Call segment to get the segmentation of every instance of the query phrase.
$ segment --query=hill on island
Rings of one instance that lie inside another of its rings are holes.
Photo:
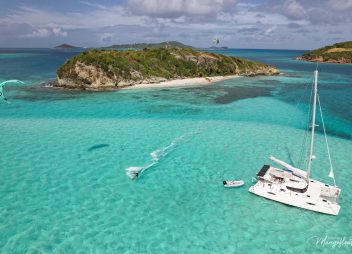
[[[259,75],[274,75],[279,73],[277,69],[268,65],[235,57],[230,57],[218,54],[203,52],[197,52],[191,49],[173,48],[162,48],[150,49],[146,48],[138,51],[132,50],[125,51],[113,50],[92,50],[81,53],[70,59],[62,66],[57,71],[57,86],[75,89],[86,89],[97,90],[111,88],[118,88],[135,84],[152,83],[185,78],[221,76],[232,75],[252,76]]]
[[[315,62],[323,62],[336,63],[345,64],[352,63],[352,41],[346,41],[348,42],[344,42],[338,43],[328,46],[307,52],[303,54],[303,55],[296,58],[298,60],[310,61]]]
[[[55,45],[54,49],[76,49],[81,47],[72,46],[74,45],[65,44],[61,44],[56,46]]]
[[[135,49],[154,48],[167,48],[171,47],[186,48],[193,48],[193,47],[182,43],[177,41],[165,41],[167,42],[155,43],[140,43],[126,44],[122,44],[112,45],[108,47],[104,47],[106,48],[113,49]]]

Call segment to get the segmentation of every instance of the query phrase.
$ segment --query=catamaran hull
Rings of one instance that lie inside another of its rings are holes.
[[[288,205],[300,208],[317,212],[332,215],[338,215],[340,208],[339,204],[335,204],[326,202],[317,202],[298,194],[287,191],[284,192],[272,191],[269,186],[265,187],[262,182],[258,182],[254,186],[250,187],[249,192],[262,197],[278,202]]]

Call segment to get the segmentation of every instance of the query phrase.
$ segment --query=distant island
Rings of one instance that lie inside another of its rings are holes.
[[[76,89],[100,90],[116,88],[121,88],[141,84],[141,88],[147,84],[158,83],[173,80],[177,80],[189,78],[200,78],[204,81],[212,81],[211,77],[236,75],[245,76],[268,75],[275,75],[280,73],[277,69],[268,65],[235,57],[230,57],[219,54],[204,52],[198,52],[188,48],[146,48],[138,51],[132,50],[118,51],[120,50],[92,50],[81,53],[70,59],[62,66],[57,71],[57,81],[54,86]]]
[[[344,42],[338,43],[328,46],[311,51],[304,53],[303,55],[296,58],[298,60],[308,61],[315,62],[325,62],[332,63],[347,64],[351,64],[352,62],[352,41],[346,41],[348,42]]]
[[[217,50],[222,50],[227,49],[229,48],[225,46],[219,47],[215,46],[212,46],[208,48],[210,49]]]
[[[62,44],[55,46],[54,49],[77,49],[81,47],[78,47],[67,44]]]
[[[176,41],[165,41],[167,42],[155,43],[140,43],[126,44],[122,44],[112,45],[108,47],[104,47],[104,48],[113,49],[135,49],[154,48],[167,48],[171,47],[186,48],[193,48],[192,46],[186,45],[180,42]]]

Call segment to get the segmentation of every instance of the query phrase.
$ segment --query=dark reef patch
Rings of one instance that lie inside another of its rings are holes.
[[[28,101],[38,101],[42,100],[47,101],[53,101],[62,100],[73,99],[77,98],[78,95],[81,94],[79,91],[66,91],[49,87],[35,86],[24,86],[22,87],[14,87],[9,89],[9,91],[16,91],[16,95],[12,95],[11,98],[16,99]]]
[[[53,101],[62,100],[75,99],[78,97],[86,96],[97,92],[92,91],[72,90],[68,90],[56,87],[55,86],[56,80],[51,80],[44,83],[25,86],[12,86],[7,88],[9,92],[16,91],[10,98],[28,101]],[[111,91],[98,91],[101,92],[113,92]]]
[[[296,73],[282,73],[281,75],[285,77],[302,78],[303,76]]]
[[[260,83],[270,85],[277,85],[282,84],[282,82],[277,80],[269,80],[263,79],[265,80],[259,80]]]
[[[89,152],[91,152],[91,151],[107,147],[110,145],[108,144],[96,144],[98,145],[94,145],[89,148],[88,149]]]
[[[240,100],[249,98],[253,98],[263,96],[272,96],[272,90],[275,89],[275,86],[266,87],[246,86],[237,86],[233,87],[223,86],[206,86],[202,87],[198,87],[182,88],[184,90],[195,94],[199,97],[211,99],[216,104],[228,104]],[[278,84],[274,82],[275,85]]]
[[[263,96],[271,96],[271,90],[270,88],[258,87],[234,87],[230,88],[225,88],[226,93],[225,95],[221,95],[215,98],[214,100],[216,104],[228,104],[238,100]]]

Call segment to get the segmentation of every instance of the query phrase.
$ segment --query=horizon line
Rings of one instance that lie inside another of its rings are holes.
[[[109,46],[91,47],[78,47],[66,49],[56,49],[55,46],[53,47],[0,47],[0,49],[45,49],[62,50],[66,50],[85,49],[95,49],[106,48],[110,48]],[[234,48],[228,47],[225,49],[221,49],[221,47],[219,47],[218,51],[223,50],[235,49],[244,50],[288,50],[295,51],[293,50],[299,51],[303,50],[308,51],[313,49],[299,49],[281,48]],[[211,49],[211,47],[192,47],[195,49]]]

